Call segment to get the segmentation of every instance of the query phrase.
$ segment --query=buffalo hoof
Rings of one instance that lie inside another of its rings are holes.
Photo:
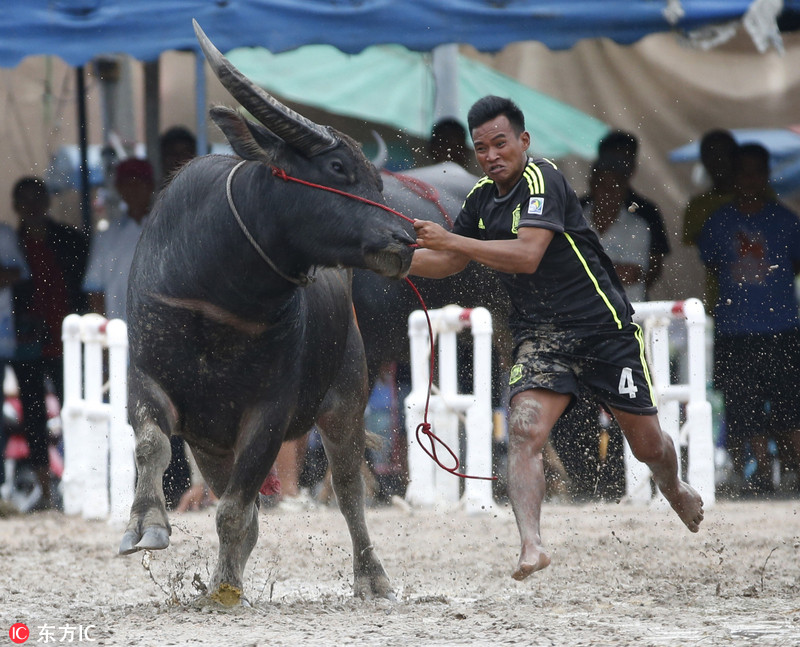
[[[243,596],[242,590],[230,584],[224,583],[219,585],[216,591],[208,596],[210,599],[226,607],[232,607],[240,604],[244,606],[250,606],[249,602]]]
[[[363,599],[369,599],[382,598],[394,602],[398,601],[387,576],[378,576],[373,578],[367,577],[361,577],[357,578],[354,586],[354,596]]]
[[[158,526],[152,526],[145,529],[144,533],[140,537],[137,532],[133,530],[129,530],[124,533],[119,549],[119,555],[127,555],[142,550],[158,550],[167,548],[169,545],[169,536],[168,532],[165,528]]]

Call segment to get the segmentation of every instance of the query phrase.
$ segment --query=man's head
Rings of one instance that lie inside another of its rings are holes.
[[[464,167],[468,166],[466,139],[466,130],[460,122],[452,118],[446,118],[439,121],[433,126],[429,143],[429,152],[432,159],[436,163],[448,161],[452,161]]]
[[[154,174],[152,166],[149,161],[135,158],[129,158],[124,160],[117,166],[115,186],[122,200],[127,204],[130,216],[139,221],[148,213],[154,190]]]
[[[522,175],[527,161],[527,150],[530,144],[530,134],[525,130],[524,116],[518,106],[509,99],[489,95],[478,100],[471,108],[468,114],[468,123],[475,150],[476,159],[486,175],[495,182],[499,195],[505,195],[514,187]]]
[[[13,207],[21,221],[37,218],[44,218],[50,206],[50,195],[44,180],[38,177],[32,176],[22,178],[16,182],[12,191],[12,195]]]
[[[475,102],[468,112],[468,126],[471,133],[479,126],[502,115],[506,117],[517,135],[521,135],[525,130],[525,122],[523,113],[517,105],[509,99],[492,95],[488,95]]]
[[[735,190],[741,208],[758,203],[765,198],[769,191],[770,157],[769,151],[764,146],[754,143],[740,145],[734,159]]]
[[[626,166],[618,160],[605,159],[596,161],[592,167],[590,175],[590,195],[597,208],[613,210],[615,213],[624,204],[627,194]]]
[[[162,172],[165,178],[169,177],[184,164],[195,157],[197,153],[196,147],[197,147],[195,136],[186,128],[181,126],[174,126],[163,133],[160,139],[160,149]]]
[[[730,131],[721,129],[715,129],[704,134],[700,144],[700,159],[714,186],[729,191],[733,184],[733,175],[734,161],[738,145]]]
[[[611,160],[623,164],[628,180],[633,174],[636,167],[638,152],[638,140],[635,135],[629,132],[621,130],[614,130],[607,134],[598,144],[598,160]]]

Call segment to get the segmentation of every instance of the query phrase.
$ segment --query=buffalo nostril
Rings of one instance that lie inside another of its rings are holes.
[[[415,238],[405,231],[401,231],[401,232],[393,234],[393,236],[397,241],[402,243],[406,245],[412,245],[416,243]]]

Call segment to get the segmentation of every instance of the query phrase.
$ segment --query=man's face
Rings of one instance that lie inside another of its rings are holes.
[[[473,129],[472,134],[476,158],[481,168],[486,175],[495,182],[500,196],[508,193],[515,185],[523,173],[527,160],[526,153],[530,143],[530,137],[526,130],[518,136],[514,131],[508,119],[504,114],[499,116]]]
[[[736,184],[736,193],[741,201],[750,201],[759,199],[765,196],[769,188],[769,169],[765,168],[761,160],[753,157],[742,157],[739,161],[736,170],[735,178]]]
[[[43,192],[35,187],[28,186],[21,191],[19,197],[14,202],[14,208],[22,222],[39,218],[43,218],[46,214],[49,206],[49,199],[46,193]]]

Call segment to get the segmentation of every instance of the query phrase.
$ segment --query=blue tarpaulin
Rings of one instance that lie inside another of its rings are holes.
[[[13,67],[28,55],[56,55],[72,66],[83,65],[98,54],[125,53],[144,61],[156,60],[163,50],[197,50],[191,20],[195,18],[222,52],[241,46],[261,46],[277,53],[308,44],[329,44],[347,53],[356,53],[374,44],[395,43],[417,51],[428,51],[443,43],[467,43],[482,51],[498,51],[511,42],[538,40],[552,49],[567,49],[581,39],[604,37],[627,45],[651,33],[673,30],[686,31],[742,18],[752,0],[530,0],[50,0],[7,1],[0,3],[0,67]],[[784,6],[800,9],[800,2],[787,1]]]

